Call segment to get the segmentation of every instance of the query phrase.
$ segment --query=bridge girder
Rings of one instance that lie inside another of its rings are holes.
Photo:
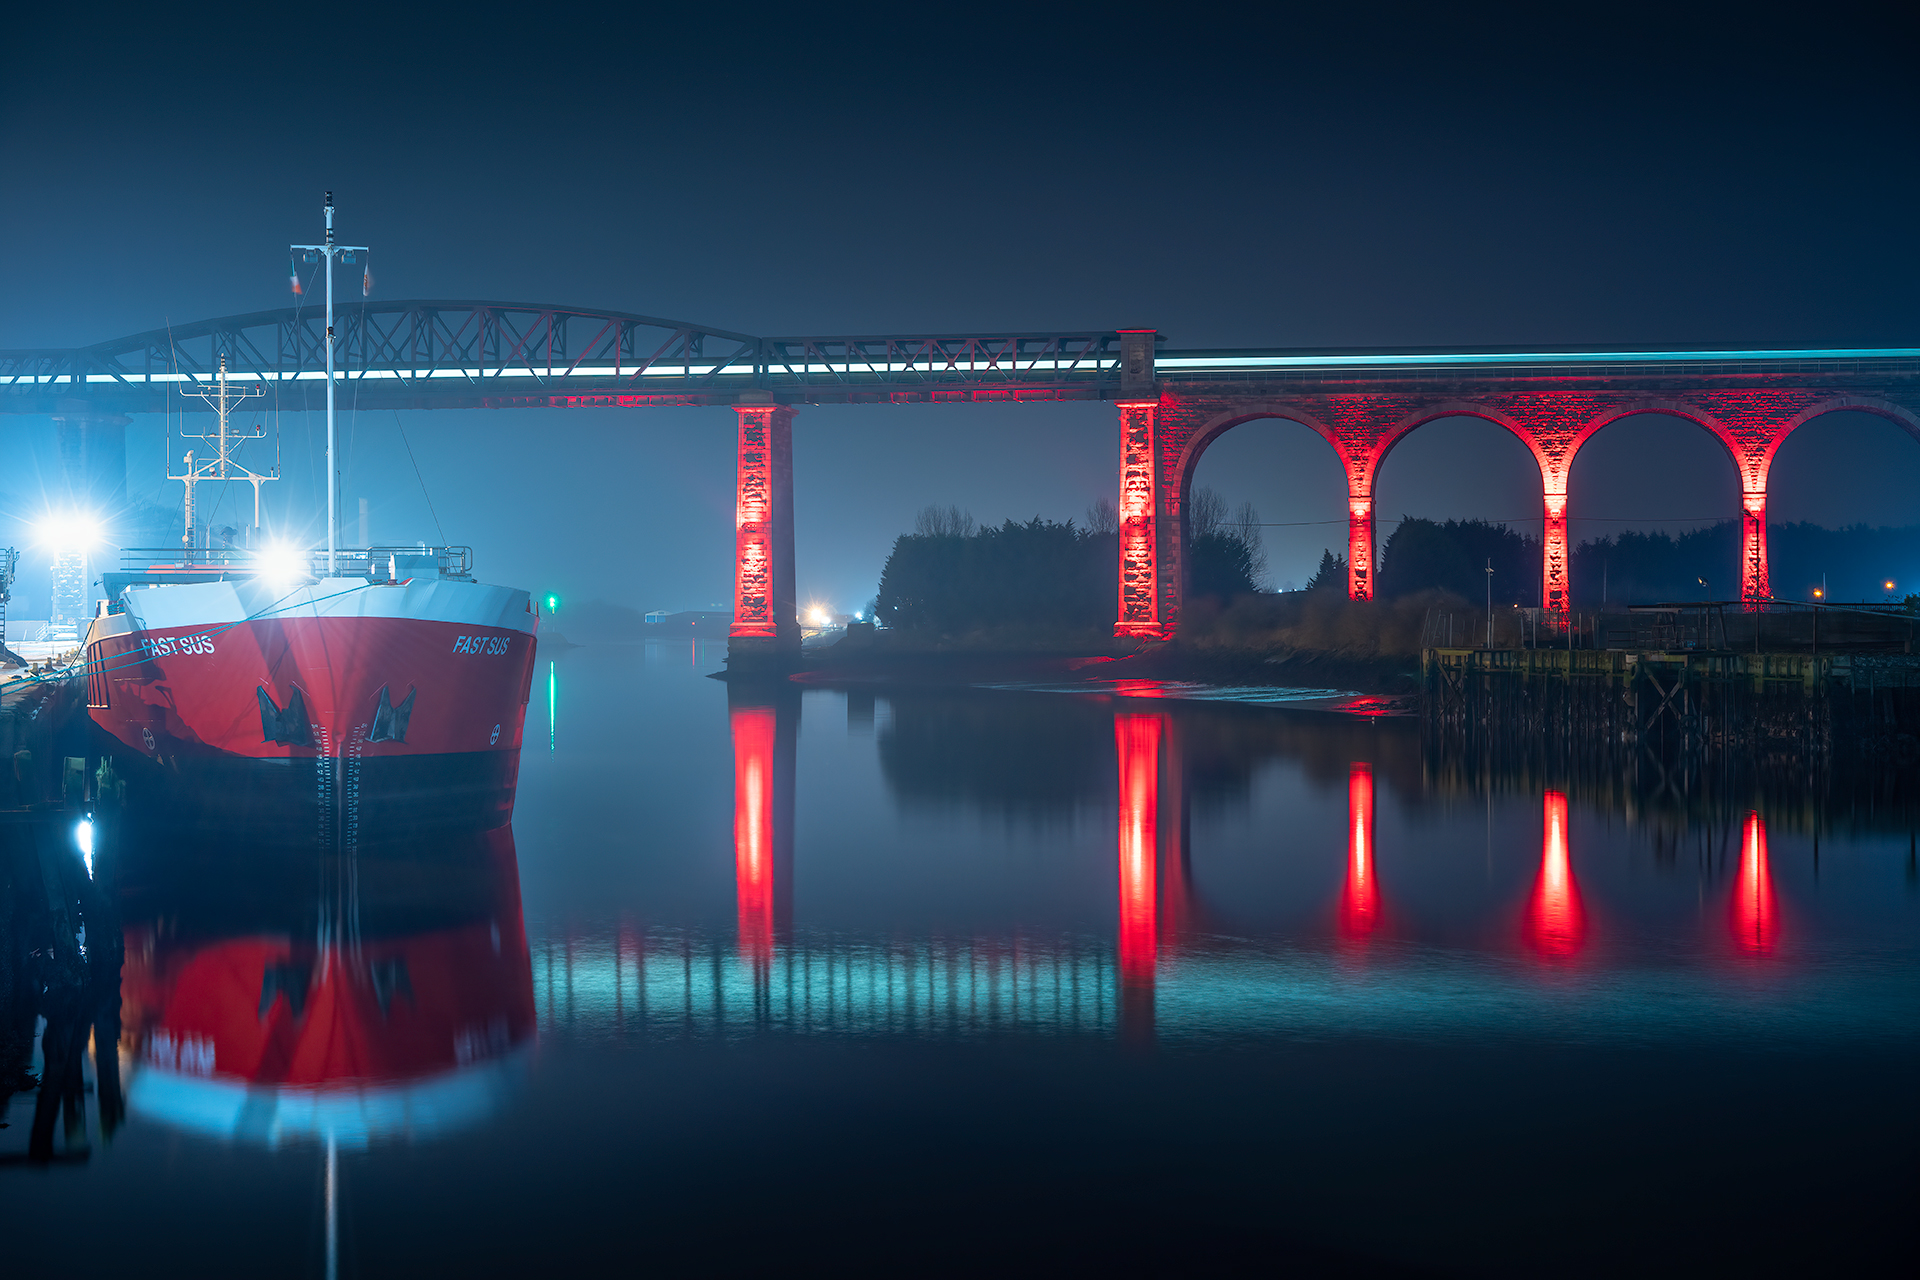
[[[1117,333],[789,337],[766,338],[674,320],[606,310],[481,301],[421,300],[336,308],[336,366],[341,385],[359,408],[586,407],[603,405],[732,403],[742,392],[773,391],[794,399],[928,397],[937,389],[958,392],[1000,390],[1033,398],[1094,398],[1119,381]],[[52,413],[65,401],[86,400],[96,411],[139,412],[204,408],[202,402],[176,393],[211,380],[223,355],[235,379],[266,382],[279,409],[315,408],[324,393],[324,319],[317,307],[299,306],[156,330],[85,348],[0,351],[0,412]]]

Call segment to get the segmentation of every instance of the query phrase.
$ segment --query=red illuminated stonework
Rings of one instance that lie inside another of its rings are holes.
[[[1121,464],[1118,512],[1120,549],[1119,608],[1115,635],[1152,639],[1167,638],[1159,619],[1157,486],[1155,480],[1154,418],[1156,406],[1151,402],[1123,402],[1121,406]]]
[[[1444,417],[1475,417],[1501,425],[1520,439],[1533,455],[1542,481],[1542,573],[1535,603],[1563,615],[1571,604],[1568,482],[1577,452],[1596,433],[1624,416],[1665,414],[1693,422],[1721,440],[1740,475],[1743,507],[1742,598],[1755,607],[1770,596],[1766,543],[1766,488],[1773,457],[1793,429],[1828,412],[1851,410],[1880,414],[1920,437],[1920,418],[1899,404],[1811,387],[1704,389],[1667,396],[1566,384],[1543,376],[1524,391],[1507,387],[1465,396],[1454,386],[1443,392],[1311,392],[1272,394],[1162,381],[1151,408],[1132,402],[1122,404],[1122,561],[1117,635],[1171,639],[1177,632],[1183,604],[1185,513],[1195,467],[1208,446],[1233,426],[1261,417],[1299,421],[1328,441],[1341,462],[1347,483],[1349,596],[1371,598],[1378,564],[1374,533],[1375,483],[1380,466],[1395,445],[1420,426]]]
[[[736,405],[738,420],[736,524],[736,589],[728,657],[798,650],[800,636],[795,604],[792,493],[791,408],[768,405]]]

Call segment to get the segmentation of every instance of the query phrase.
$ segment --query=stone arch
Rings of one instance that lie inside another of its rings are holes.
[[[1182,449],[1177,466],[1177,479],[1183,507],[1191,485],[1192,475],[1206,449],[1228,430],[1254,420],[1270,418],[1292,421],[1307,427],[1327,441],[1344,465],[1346,458],[1336,434],[1325,422],[1295,406],[1268,403],[1217,413],[1204,421],[1191,432]]]
[[[1296,406],[1266,402],[1217,413],[1206,419],[1190,433],[1181,450],[1173,479],[1173,486],[1177,515],[1179,594],[1183,601],[1190,583],[1190,564],[1185,551],[1191,544],[1190,507],[1193,478],[1201,458],[1212,444],[1233,428],[1255,420],[1274,419],[1294,422],[1316,433],[1329,444],[1352,489],[1353,473],[1348,454],[1342,447],[1338,435],[1326,422]]]
[[[1894,422],[1916,440],[1920,442],[1920,415],[1897,403],[1876,397],[1836,396],[1807,408],[1788,421],[1781,433],[1782,441],[1802,426],[1816,418],[1835,412],[1861,412],[1875,415]]]
[[[1568,551],[1565,534],[1565,474],[1570,465],[1570,451],[1562,439],[1528,425],[1521,418],[1489,404],[1464,400],[1447,400],[1423,405],[1395,423],[1384,435],[1372,463],[1374,483],[1389,452],[1419,428],[1444,418],[1473,418],[1500,426],[1516,437],[1534,461],[1541,488],[1544,511],[1542,546],[1543,555],[1540,600],[1549,605],[1566,599]]]
[[[1569,471],[1578,450],[1600,431],[1624,418],[1647,415],[1677,417],[1693,423],[1715,438],[1726,449],[1729,459],[1744,479],[1745,473],[1741,456],[1741,441],[1717,417],[1698,406],[1679,401],[1648,398],[1614,405],[1590,419],[1579,428],[1575,442],[1566,459]]]
[[[1488,405],[1469,401],[1447,401],[1425,406],[1395,423],[1385,435],[1372,464],[1375,476],[1392,450],[1420,427],[1445,418],[1468,417],[1490,422],[1506,429],[1520,440],[1533,456],[1545,477],[1548,462],[1542,451],[1536,435],[1515,418]]]
[[[1742,513],[1741,596],[1751,609],[1771,594],[1766,545],[1766,481],[1772,458],[1786,432],[1776,420],[1739,429],[1698,403],[1660,398],[1641,398],[1612,404],[1582,425],[1567,461],[1569,476],[1574,457],[1597,433],[1627,417],[1660,416],[1683,419],[1702,429],[1722,446],[1740,484]]]
[[[1789,481],[1785,486],[1788,494],[1805,498],[1809,492],[1794,481],[1811,482],[1816,490],[1839,479],[1846,486],[1848,514],[1835,523],[1880,523],[1880,519],[1870,514],[1872,490],[1899,474],[1911,479],[1912,455],[1898,460],[1888,473],[1870,477],[1862,475],[1861,454],[1834,451],[1814,433],[1808,433],[1779,475]],[[1770,468],[1800,430],[1834,414],[1858,414],[1880,419],[1920,443],[1920,415],[1906,405],[1878,397],[1837,395],[1812,403],[1784,423],[1769,458],[1769,496],[1776,479]],[[1898,488],[1899,500],[1904,508],[1906,489]],[[1803,509],[1798,518],[1809,518]]]

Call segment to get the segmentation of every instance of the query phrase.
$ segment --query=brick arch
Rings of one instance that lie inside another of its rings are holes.
[[[1567,594],[1569,547],[1565,532],[1566,472],[1577,444],[1567,445],[1564,433],[1542,431],[1526,424],[1523,420],[1496,407],[1475,401],[1451,400],[1426,404],[1394,425],[1386,435],[1372,463],[1375,480],[1390,451],[1420,427],[1445,418],[1468,417],[1490,422],[1508,430],[1533,457],[1541,483],[1544,510],[1541,603],[1564,610]]]
[[[1677,417],[1691,422],[1704,430],[1722,444],[1737,471],[1742,471],[1741,442],[1722,422],[1699,406],[1677,401],[1658,399],[1644,399],[1611,406],[1591,419],[1580,428],[1572,450],[1566,459],[1569,470],[1574,456],[1598,432],[1627,417],[1649,415]]]
[[[1622,401],[1591,419],[1580,431],[1574,453],[1598,432],[1628,416],[1657,415],[1676,417],[1696,424],[1723,445],[1741,486],[1742,522],[1741,581],[1743,598],[1749,609],[1757,609],[1770,595],[1766,518],[1766,487],[1773,457],[1790,428],[1777,412],[1756,414],[1737,403],[1729,406],[1739,415],[1716,414],[1700,403],[1660,399]]]
[[[1379,448],[1373,462],[1375,476],[1393,449],[1420,427],[1445,418],[1470,417],[1493,423],[1508,430],[1527,448],[1544,471],[1546,464],[1536,435],[1515,418],[1488,405],[1467,401],[1449,401],[1426,406],[1402,419],[1391,427]]]
[[[1793,384],[1705,385],[1676,394],[1597,386],[1585,389],[1524,382],[1468,398],[1429,398],[1420,391],[1345,385],[1281,395],[1270,391],[1243,399],[1225,388],[1167,387],[1148,397],[1118,400],[1121,431],[1120,497],[1122,558],[1115,635],[1167,640],[1177,632],[1183,593],[1182,533],[1194,467],[1210,443],[1234,425],[1262,417],[1299,422],[1330,442],[1347,476],[1349,514],[1349,595],[1372,596],[1374,479],[1387,453],[1414,430],[1443,417],[1466,416],[1492,422],[1514,434],[1533,454],[1541,475],[1543,503],[1541,602],[1559,614],[1570,608],[1567,484],[1574,458],[1590,437],[1625,415],[1660,414],[1688,420],[1723,442],[1741,478],[1744,527],[1742,595],[1756,607],[1768,596],[1765,512],[1767,474],[1774,453],[1790,430],[1828,411],[1863,410],[1889,418],[1920,439],[1920,416],[1903,404]]]
[[[1202,455],[1218,438],[1233,428],[1258,419],[1278,419],[1291,421],[1306,427],[1322,437],[1334,450],[1336,458],[1344,463],[1346,455],[1342,449],[1337,435],[1326,423],[1294,406],[1256,405],[1244,410],[1235,410],[1218,413],[1195,428],[1183,445],[1177,464],[1177,478],[1182,499],[1190,492],[1192,475]]]
[[[1313,431],[1329,444],[1342,471],[1347,475],[1350,492],[1353,484],[1353,467],[1348,449],[1343,448],[1339,434],[1328,423],[1296,406],[1257,403],[1244,407],[1217,413],[1196,425],[1182,445],[1175,467],[1172,487],[1174,491],[1171,514],[1177,519],[1173,545],[1177,548],[1178,597],[1184,602],[1190,567],[1184,553],[1190,539],[1189,519],[1192,481],[1200,459],[1212,444],[1233,428],[1254,420],[1269,419],[1292,421]],[[1353,576],[1350,564],[1349,587],[1351,593]]]
[[[1838,396],[1808,407],[1788,421],[1781,433],[1782,441],[1794,431],[1816,418],[1837,412],[1861,412],[1881,417],[1897,424],[1917,441],[1920,441],[1920,416],[1907,408],[1891,401],[1872,397]]]

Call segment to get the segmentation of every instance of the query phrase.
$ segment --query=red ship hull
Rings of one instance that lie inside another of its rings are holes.
[[[126,612],[94,620],[87,651],[90,715],[131,792],[129,800],[232,826],[260,826],[291,837],[322,835],[351,844],[369,822],[382,831],[497,826],[510,820],[522,730],[535,653],[534,617],[524,592],[451,581],[394,584],[332,579],[285,594],[261,584],[215,583],[128,591]]]

